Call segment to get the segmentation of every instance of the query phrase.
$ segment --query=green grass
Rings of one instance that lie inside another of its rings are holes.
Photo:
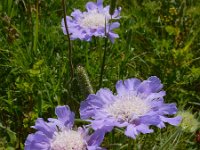
[[[56,106],[66,104],[76,113],[76,117],[79,118],[79,104],[87,97],[82,93],[80,77],[75,68],[79,65],[84,66],[92,84],[95,93],[99,88],[99,82],[105,39],[95,38],[90,42],[86,42],[78,40],[71,41],[73,46],[72,59],[75,75],[71,81],[71,79],[68,55],[68,46],[67,37],[63,35],[61,28],[61,20],[63,17],[63,9],[61,1],[57,0],[1,0],[0,5],[0,115],[0,149],[23,149],[24,142],[28,134],[34,132],[29,126],[33,126],[37,117],[42,117],[46,119],[50,117],[55,117],[54,110]],[[165,100],[167,102],[176,102],[179,109],[184,110],[190,109],[194,113],[199,112],[200,106],[200,39],[199,35],[200,13],[200,2],[191,0],[178,0],[174,1],[158,0],[118,0],[116,5],[122,8],[120,23],[120,28],[114,31],[119,34],[120,38],[116,40],[114,44],[108,41],[107,46],[107,53],[101,87],[107,87],[113,90],[116,82],[120,79],[124,79],[135,77],[142,79],[146,79],[152,75],[158,76],[161,80],[167,93]],[[102,145],[108,149],[138,149],[150,149],[159,150],[159,149],[195,150],[199,149],[200,144],[195,141],[195,133],[186,133],[175,127],[168,126],[162,130],[156,129],[154,133],[146,135],[139,135],[135,141],[126,137],[117,129],[107,135]],[[70,15],[74,8],[85,10],[86,0],[79,1],[67,0],[66,2],[67,14]],[[105,0],[104,5],[109,4],[110,0]],[[200,119],[199,114],[197,113],[197,118]]]

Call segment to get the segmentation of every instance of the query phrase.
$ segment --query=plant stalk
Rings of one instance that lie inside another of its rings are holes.
[[[70,73],[70,79],[72,80],[74,77],[73,60],[72,62],[72,44],[70,38],[70,36],[67,23],[66,16],[66,11],[65,0],[62,0],[63,9],[64,17],[64,21],[65,27],[67,34],[68,44],[69,48],[68,57],[69,61]]]
[[[99,87],[100,89],[102,85],[102,81],[104,72],[105,63],[106,59],[107,47],[108,37],[107,33],[106,29],[107,31],[106,26],[106,18],[105,21],[105,37],[106,35],[104,42],[104,47],[103,58],[102,62],[100,76],[99,83]]]

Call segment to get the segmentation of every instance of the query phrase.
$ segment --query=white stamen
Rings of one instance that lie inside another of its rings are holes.
[[[104,109],[104,111],[108,113],[110,115],[118,119],[121,119],[125,121],[130,121],[136,119],[141,116],[145,114],[150,111],[151,108],[147,101],[144,100],[139,97],[138,97],[134,95],[126,95],[124,96],[118,97],[115,102],[111,103],[113,104],[107,105]]]
[[[105,27],[105,22],[107,23],[109,20],[109,16],[98,12],[94,10],[95,11],[88,12],[90,13],[85,13],[82,19],[79,20],[79,24],[83,27],[85,28],[89,28],[96,29],[100,27]]]
[[[67,130],[63,131],[55,132],[53,139],[51,143],[51,150],[86,150],[86,146],[84,140],[82,136],[79,132],[71,130],[65,131]]]

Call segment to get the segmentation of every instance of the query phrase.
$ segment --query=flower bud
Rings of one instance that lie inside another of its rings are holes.
[[[182,129],[182,130],[186,132],[190,132],[192,133],[196,131],[199,127],[200,123],[198,121],[192,113],[188,111],[180,111],[182,112],[178,112],[178,115],[182,117],[182,120],[180,124],[179,125]]]

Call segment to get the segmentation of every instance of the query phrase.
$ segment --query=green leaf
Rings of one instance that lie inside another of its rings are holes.
[[[12,144],[16,142],[16,133],[11,130],[10,129],[3,126],[1,122],[0,124],[0,128],[4,130],[6,130],[7,133],[9,137],[11,145]]]
[[[176,35],[177,31],[177,29],[172,26],[166,26],[165,29],[169,34],[170,35]]]

